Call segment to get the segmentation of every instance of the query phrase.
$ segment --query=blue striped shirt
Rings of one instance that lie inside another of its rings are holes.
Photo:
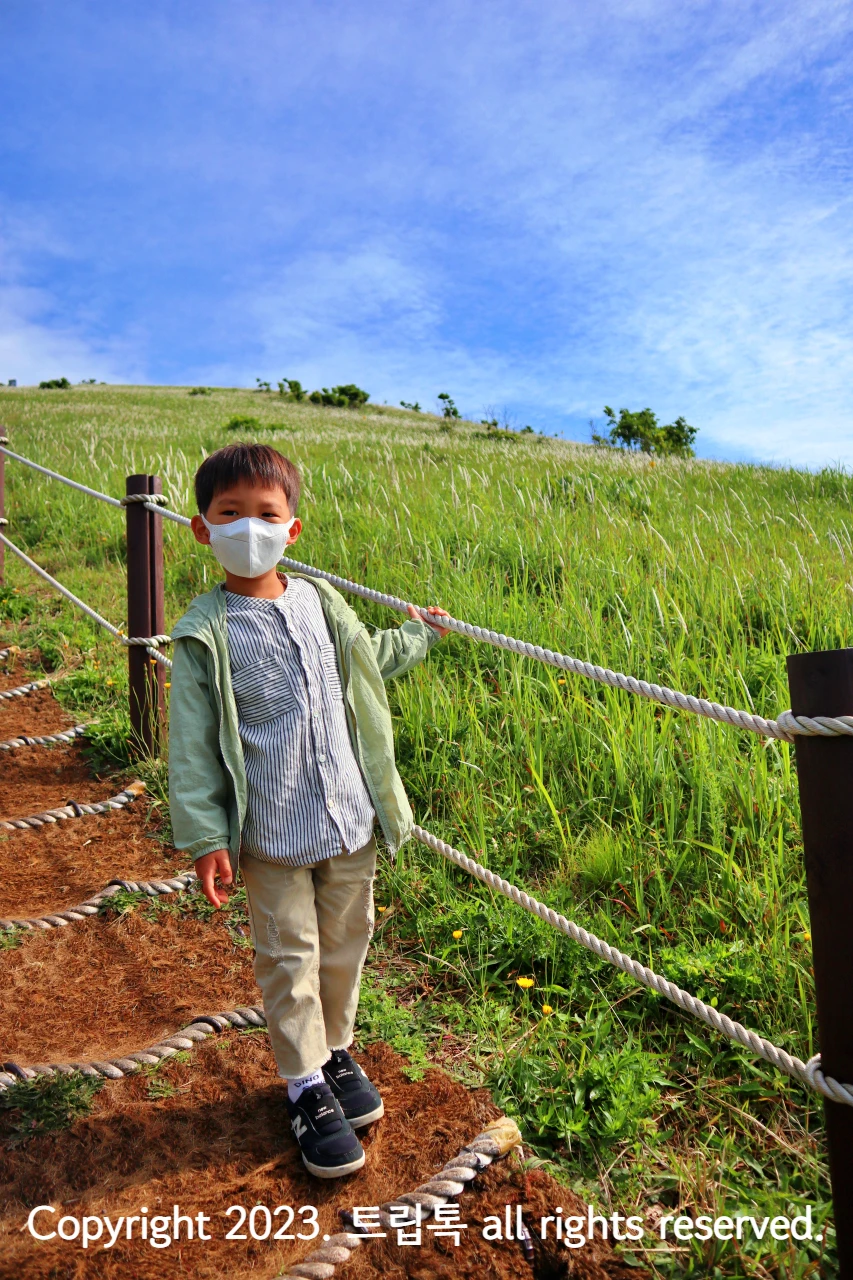
[[[225,591],[229,657],[247,778],[247,811],[242,838],[242,850],[265,861],[301,866],[362,848],[372,837],[375,813],[350,740],[335,649],[315,586],[306,580],[285,578],[286,591],[274,600],[252,598]]]

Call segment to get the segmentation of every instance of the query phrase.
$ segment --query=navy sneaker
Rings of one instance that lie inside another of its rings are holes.
[[[295,1103],[287,1099],[292,1130],[301,1150],[304,1165],[311,1174],[321,1178],[338,1178],[354,1172],[365,1164],[365,1153],[328,1085],[322,1084],[305,1088]]]
[[[341,1108],[343,1114],[354,1129],[366,1126],[384,1115],[384,1106],[380,1094],[361,1068],[345,1049],[334,1050],[330,1059],[323,1067],[324,1077]]]

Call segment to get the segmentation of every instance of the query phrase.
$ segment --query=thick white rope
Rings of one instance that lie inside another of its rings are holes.
[[[82,903],[60,911],[36,917],[16,918],[0,918],[0,930],[5,931],[23,930],[32,931],[62,927],[74,922],[79,922],[98,914],[101,905],[120,892],[141,893],[152,896],[186,891],[197,883],[197,874],[193,871],[167,880],[135,881],[120,879],[111,880],[105,887]]]
[[[21,736],[0,742],[0,751],[10,751],[25,746],[37,746],[71,742],[77,738],[83,736],[91,724],[83,724],[52,734],[37,736]]]
[[[145,791],[145,783],[137,779],[110,800],[94,803],[79,803],[72,800],[65,806],[22,818],[0,821],[0,829],[10,831],[36,828],[77,817],[99,814],[123,808],[132,802]]]
[[[437,1209],[469,1190],[478,1175],[495,1161],[521,1146],[521,1135],[516,1122],[501,1115],[488,1124],[485,1129],[468,1143],[425,1183],[379,1206],[379,1222],[385,1231],[376,1233],[366,1226],[356,1226],[353,1212],[340,1209],[339,1214],[345,1224],[352,1227],[352,1233],[339,1233],[326,1239],[300,1262],[288,1264],[284,1273],[277,1273],[281,1280],[332,1280],[337,1266],[348,1261],[353,1250],[370,1238],[382,1238],[390,1231],[420,1226],[423,1222],[436,1215]]]
[[[668,999],[685,1011],[799,1081],[834,1101],[853,1106],[853,1084],[843,1084],[824,1076],[820,1068],[820,1055],[815,1055],[806,1063],[694,997],[665,978],[605,942],[518,888],[416,824],[412,833],[422,843],[564,934],[596,955],[612,964],[642,984]]]
[[[853,1087],[822,1076],[819,1054],[805,1063],[707,1005],[510,884],[416,825],[413,833],[422,842],[551,925],[731,1039],[832,1100],[853,1106]],[[831,717],[797,717],[785,710],[775,721],[641,680],[449,616],[442,618],[441,625],[463,635],[681,710],[773,738],[791,742],[796,734],[807,736],[853,736],[853,716]],[[153,646],[168,637],[128,638],[49,575],[0,532],[0,540],[63,595],[126,644],[144,644],[155,659],[170,667],[172,663]],[[190,527],[191,520],[164,507],[164,496],[128,495],[123,502],[76,483],[0,446],[5,454],[98,499],[119,506],[135,503],[176,523]],[[409,602],[283,556],[280,562],[291,569],[326,580],[338,588],[406,614]],[[426,622],[431,618],[426,608],[415,606]]]
[[[853,716],[829,717],[797,717],[788,709],[772,721],[751,713],[681,692],[591,663],[448,616],[441,619],[441,625],[461,635],[541,662],[667,706],[775,739],[791,742],[795,736],[853,736]],[[82,485],[2,447],[3,453],[97,499],[118,506],[137,503],[173,522],[189,527],[190,519],[164,507],[164,495],[133,494],[119,500]],[[408,601],[282,556],[280,563],[297,571],[326,580],[339,589],[404,613],[408,613]],[[170,666],[168,659],[149,648],[156,660]],[[425,621],[431,619],[428,611],[421,606],[415,606]]]
[[[155,660],[168,668],[172,666],[171,662],[156,646],[170,641],[169,635],[159,635],[151,637],[127,637],[116,627],[49,574],[1,532],[0,540],[31,569],[65,598],[71,602],[123,644],[129,646],[144,646],[148,652]]]
[[[136,1073],[143,1066],[154,1065],[182,1050],[191,1050],[197,1044],[220,1032],[233,1028],[244,1029],[266,1027],[266,1022],[261,1006],[251,1007],[240,1007],[236,1010],[198,1017],[182,1030],[143,1050],[134,1052],[112,1060],[45,1064],[37,1064],[27,1067],[8,1061],[0,1064],[0,1092],[12,1085],[41,1076],[68,1075],[78,1072],[90,1077],[103,1077],[115,1080]]]
[[[119,504],[123,507],[139,504],[144,504],[147,508],[152,504],[159,506],[165,506],[168,500],[163,494],[152,494],[136,493],[134,494],[126,495],[119,500]]]
[[[0,436],[0,453],[68,486],[115,507],[121,507],[122,503],[118,500],[62,475],[27,458],[14,452],[6,446],[8,442],[7,438]]]
[[[26,696],[36,691],[51,687],[54,681],[47,678],[29,682],[23,685],[8,690],[0,691],[0,699],[11,699]]]
[[[657,702],[683,712],[687,712],[771,738],[792,742],[797,734],[807,736],[853,736],[853,717],[795,717],[791,711],[785,711],[775,720],[768,720],[752,713],[686,694],[587,662],[519,639],[448,616],[440,618],[440,625],[468,638],[485,643]],[[279,562],[287,568],[327,581],[338,589],[403,613],[408,613],[408,602],[398,597],[378,591],[307,564],[283,556]],[[190,526],[190,519],[150,502],[146,508],[180,525]],[[436,621],[423,606],[415,606],[425,622]]]

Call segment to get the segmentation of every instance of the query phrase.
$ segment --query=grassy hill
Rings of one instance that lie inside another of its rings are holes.
[[[174,509],[191,513],[191,478],[204,453],[238,437],[273,443],[301,468],[304,484],[296,558],[425,605],[440,603],[455,616],[641,677],[771,716],[789,705],[783,658],[789,652],[850,645],[852,483],[848,476],[629,456],[529,434],[489,437],[484,428],[381,407],[341,410],[287,402],[275,394],[225,390],[194,397],[186,389],[85,387],[64,391],[0,390],[0,421],[17,451],[117,497],[132,471],[157,472]],[[814,1050],[814,1003],[796,785],[790,747],[667,710],[452,634],[411,674],[389,687],[401,769],[418,822],[727,1013],[806,1059]],[[412,842],[381,870],[376,899],[384,907],[362,1006],[362,1029],[408,1052],[415,1072],[431,1059],[490,1086],[497,1100],[518,1116],[527,1140],[589,1199],[626,1213],[661,1205],[714,1214],[827,1212],[820,1101],[486,890]],[[8,462],[7,534],[120,627],[124,619],[123,514]],[[102,717],[101,748],[123,766],[125,654],[7,553],[7,586],[0,591],[0,640],[38,647],[46,667],[74,667],[59,696]],[[647,1257],[661,1275],[805,1277],[823,1247],[766,1241],[697,1246]],[[218,565],[182,529],[166,524],[167,627],[194,596],[217,580]],[[352,601],[364,621],[383,628],[402,620],[384,608]],[[234,416],[256,418],[258,425],[228,430]],[[150,764],[149,778],[162,787],[163,765]]]

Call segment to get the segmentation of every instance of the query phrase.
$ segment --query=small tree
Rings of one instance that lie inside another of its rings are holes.
[[[662,443],[664,447],[658,451],[678,456],[690,457],[694,455],[693,445],[698,429],[689,425],[683,417],[679,416],[674,423],[661,428]]]
[[[683,417],[677,418],[673,424],[659,425],[655,414],[648,408],[638,411],[630,411],[625,408],[620,409],[618,417],[610,406],[605,406],[603,412],[610,424],[607,436],[598,435],[593,428],[592,443],[651,454],[687,457],[694,456],[693,444],[698,430],[689,425]]]
[[[283,396],[289,395],[291,399],[297,402],[305,401],[306,393],[301,384],[298,380],[283,378],[278,384],[279,393]]]
[[[441,404],[442,415],[445,419],[456,420],[462,418],[454,402],[449,393],[439,393],[437,398]]]

